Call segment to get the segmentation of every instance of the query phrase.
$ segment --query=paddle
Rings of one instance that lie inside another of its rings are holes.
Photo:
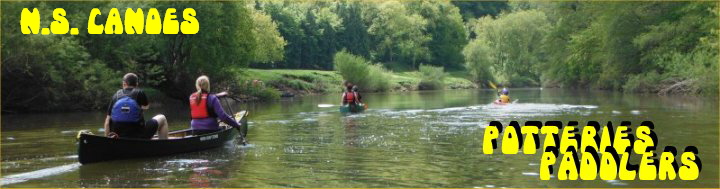
[[[488,82],[490,87],[498,91],[497,92],[498,97],[500,96],[500,92],[497,88],[497,87],[493,82],[489,81]],[[512,103],[514,104],[515,103],[519,100],[517,99],[515,99]]]
[[[490,87],[496,90],[497,92],[497,96],[500,96],[500,92],[497,87],[493,82],[489,81],[488,82]]]
[[[337,106],[333,104],[318,104],[318,107],[321,108],[325,108]]]
[[[229,97],[227,92],[221,92],[216,94],[217,97],[220,98],[224,99],[225,104],[228,108],[233,114],[235,113],[232,108],[229,104],[226,97]],[[245,138],[245,133],[238,127],[232,126],[237,129],[241,136],[243,145],[247,144],[246,143]],[[235,120],[238,121],[240,120]],[[246,125],[245,127],[247,127]]]

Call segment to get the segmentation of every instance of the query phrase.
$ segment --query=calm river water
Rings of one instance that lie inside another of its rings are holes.
[[[413,92],[386,94],[364,94],[371,109],[361,114],[341,115],[336,107],[320,108],[317,104],[338,104],[338,95],[295,98],[270,103],[232,104],[235,110],[246,109],[250,111],[249,146],[229,144],[222,148],[192,153],[153,158],[112,161],[81,166],[77,161],[76,131],[86,129],[100,134],[104,117],[103,112],[8,115],[2,115],[1,151],[2,187],[487,187],[719,187],[718,161],[719,127],[718,99],[714,98],[631,94],[602,91],[576,91],[556,89],[512,89],[511,96],[519,102],[505,106],[491,105],[496,93],[489,90],[462,90]],[[541,181],[538,176],[540,155],[486,155],[482,154],[482,139],[485,127],[494,119],[506,125],[510,121],[579,121],[581,125],[590,120],[603,122],[611,121],[617,125],[622,121],[631,121],[634,127],[646,120],[653,121],[659,141],[658,149],[668,146],[676,146],[681,153],[685,146],[697,146],[702,163],[702,169],[699,179],[692,181],[559,181],[555,177],[548,181]],[[167,104],[150,108],[146,115],[162,113],[167,115],[172,131],[189,127],[187,106]]]

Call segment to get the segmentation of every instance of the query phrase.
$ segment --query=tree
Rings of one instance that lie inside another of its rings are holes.
[[[302,30],[304,33],[304,37],[302,41],[302,45],[301,64],[298,68],[305,68],[320,69],[320,66],[317,64],[321,50],[319,44],[318,46],[319,37],[321,37],[320,29],[317,23],[315,14],[313,13],[311,9],[307,9],[307,11],[305,14],[305,19],[301,20],[300,23]]]
[[[458,7],[465,21],[468,21],[477,18],[486,16],[490,16],[494,17],[498,15],[503,11],[509,9],[508,2],[506,1],[498,1],[494,2],[486,1],[452,1],[452,5],[453,4]]]
[[[464,48],[463,53],[465,60],[465,66],[468,71],[472,77],[471,80],[477,83],[484,83],[488,81],[495,81],[494,77],[491,70],[495,60],[493,55],[493,51],[489,45],[486,40],[473,40]]]
[[[472,26],[477,37],[474,40],[484,41],[490,48],[493,62],[492,69],[494,77],[503,83],[518,86],[537,86],[539,83],[539,66],[544,60],[543,52],[541,47],[542,41],[545,36],[550,25],[544,13],[536,10],[514,12],[502,15],[495,19],[488,17],[484,17],[476,21]],[[470,48],[468,49],[486,50],[486,48]],[[466,55],[477,54],[475,53],[466,52]]]
[[[458,8],[447,2],[431,1],[423,1],[413,4],[413,11],[423,16],[427,21],[427,33],[431,35],[431,40],[426,44],[429,48],[431,59],[429,63],[433,65],[442,66],[449,68],[457,69],[462,68],[463,60],[462,49],[468,42],[468,35]]]
[[[377,14],[372,19],[372,24],[368,29],[368,33],[374,37],[377,45],[375,53],[377,55],[376,60],[384,62],[397,63],[413,68],[417,68],[418,62],[426,61],[430,59],[429,50],[425,43],[431,40],[430,36],[424,33],[427,22],[423,17],[417,14],[412,14],[408,12],[404,5],[396,1],[389,1],[379,5]]]
[[[211,3],[205,2],[177,2],[175,3],[161,3],[158,7],[172,7],[181,10],[187,7],[191,7],[203,13],[204,17],[198,17],[198,22],[205,28],[214,28],[210,30],[204,30],[193,35],[180,34],[168,36],[167,49],[163,51],[165,59],[164,69],[166,80],[157,87],[166,92],[167,96],[184,99],[195,90],[194,81],[198,75],[206,74],[222,85],[222,81],[230,81],[233,69],[227,69],[247,67],[253,58],[253,52],[256,47],[254,34],[252,33],[253,25],[250,12],[242,2],[215,2]]]
[[[283,60],[284,56],[284,48],[287,43],[279,32],[277,23],[272,20],[270,16],[259,10],[252,10],[253,27],[252,31],[255,35],[255,42],[257,45],[253,53],[253,61],[260,63],[270,63]]]
[[[108,67],[101,61],[92,57],[81,43],[82,37],[67,35],[56,35],[22,34],[19,26],[21,9],[30,7],[36,8],[43,13],[48,13],[58,6],[54,3],[32,2],[18,2],[14,3],[4,3],[0,12],[3,18],[1,23],[3,40],[1,42],[2,50],[2,106],[3,112],[26,112],[68,110],[81,110],[104,107],[109,97],[120,85],[118,73]],[[41,26],[48,26],[52,18],[51,14],[41,14]],[[77,12],[88,7],[80,6],[64,6],[69,13]]]
[[[367,26],[363,21],[361,10],[360,6],[355,2],[341,4],[339,7],[338,13],[343,21],[344,28],[338,33],[338,41],[341,47],[345,48],[349,53],[358,55],[366,58],[370,58],[370,52],[371,40],[367,30]]]
[[[287,45],[285,47],[284,60],[276,63],[276,68],[299,68],[302,62],[301,55],[304,35],[300,25],[299,19],[288,10],[283,8],[281,4],[269,3],[263,6],[264,10],[270,15],[273,20],[277,22],[279,31],[282,37],[287,41]]]

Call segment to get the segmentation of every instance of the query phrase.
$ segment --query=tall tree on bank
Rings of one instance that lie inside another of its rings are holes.
[[[427,33],[431,36],[431,40],[427,44],[429,48],[431,56],[430,64],[440,66],[451,69],[462,69],[464,62],[462,52],[463,47],[468,43],[468,35],[458,8],[448,2],[434,1],[423,1],[410,4],[411,10],[421,15],[428,20],[427,29]]]
[[[304,34],[301,27],[299,19],[291,12],[283,8],[283,5],[274,3],[263,4],[263,10],[267,12],[278,25],[278,29],[282,37],[287,41],[287,45],[285,46],[284,59],[283,61],[276,62],[272,67],[279,68],[298,68],[301,66],[302,58],[302,49]]]
[[[465,21],[470,21],[470,20],[486,16],[490,16],[494,17],[500,14],[501,12],[509,9],[508,1],[452,1],[452,4],[458,7],[462,16]]]
[[[338,14],[343,21],[344,29],[338,33],[338,41],[341,47],[347,50],[347,52],[367,58],[370,58],[370,52],[371,40],[367,30],[367,25],[363,21],[361,9],[357,2],[350,2],[348,3],[340,4],[338,10]]]
[[[252,31],[255,35],[255,42],[257,45],[253,52],[253,63],[265,64],[266,63],[272,63],[278,61],[282,61],[284,57],[284,48],[287,43],[279,33],[277,23],[273,21],[271,17],[260,10],[251,9],[251,14],[253,22],[253,29]]]
[[[376,45],[374,55],[376,61],[394,64],[399,67],[417,69],[419,62],[426,62],[431,58],[428,47],[426,45],[432,38],[425,33],[427,22],[421,15],[409,13],[404,4],[396,1],[388,1],[381,4],[377,7],[377,12],[372,19],[372,24],[367,30],[373,37]]]
[[[184,99],[194,91],[194,79],[201,74],[207,75],[218,81],[230,81],[232,77],[230,68],[247,67],[253,59],[253,52],[256,47],[254,34],[252,32],[253,24],[250,12],[244,3],[236,2],[216,2],[212,3],[202,2],[178,2],[176,3],[167,3],[166,6],[182,10],[187,7],[191,7],[204,14],[196,18],[203,28],[215,28],[211,30],[202,30],[196,34],[192,35],[183,34],[169,35],[168,47],[164,66],[166,80],[157,87],[165,91],[168,96],[180,99]]]
[[[465,55],[478,54],[489,54],[493,62],[491,70],[495,79],[507,85],[518,86],[538,86],[540,82],[540,72],[538,68],[544,61],[543,49],[541,48],[542,42],[550,26],[546,16],[542,12],[535,10],[529,10],[514,12],[499,16],[496,20],[490,17],[484,17],[478,20],[472,25],[473,30],[477,37],[470,42],[474,48],[465,49]],[[470,52],[476,50],[483,52]],[[470,64],[473,65],[485,65],[483,64]],[[481,47],[484,45],[488,45],[488,47]]]
[[[320,48],[318,45],[319,37],[321,37],[315,14],[313,13],[311,9],[307,9],[307,11],[304,15],[305,17],[300,23],[301,28],[304,33],[304,37],[302,40],[301,63],[297,68],[303,68],[320,69],[320,67],[317,63],[320,56]]]

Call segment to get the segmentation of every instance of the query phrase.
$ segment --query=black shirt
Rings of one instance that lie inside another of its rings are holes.
[[[149,103],[147,97],[142,89],[126,88],[125,89],[121,89],[116,92],[108,106],[107,113],[107,115],[111,115],[112,108],[119,98],[123,96],[128,95],[133,99],[141,106],[147,106]],[[142,114],[142,109],[141,112]]]

